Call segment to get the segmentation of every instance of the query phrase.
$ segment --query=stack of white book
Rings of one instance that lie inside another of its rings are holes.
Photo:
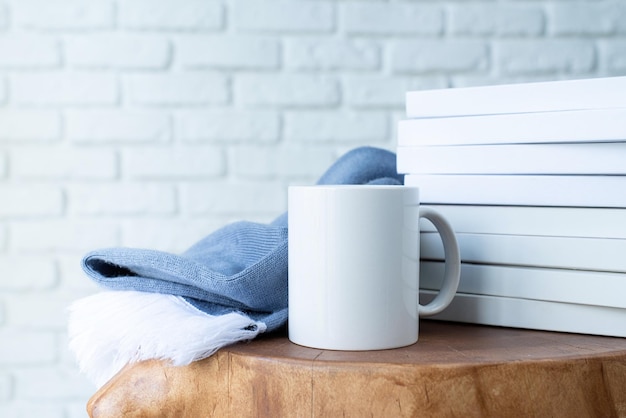
[[[406,174],[405,184],[420,187],[421,204],[434,208],[447,217],[457,234],[463,263],[459,291],[450,307],[436,317],[440,319],[494,325],[626,337],[626,77],[604,78],[407,92],[407,120],[398,122],[398,172]],[[443,275],[443,248],[433,226],[422,220],[420,292],[423,303],[433,297]]]

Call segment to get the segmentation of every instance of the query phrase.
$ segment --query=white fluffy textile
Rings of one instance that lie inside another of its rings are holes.
[[[231,313],[219,316],[211,316],[195,308],[180,297],[161,294],[131,291],[107,291],[77,300],[69,307],[69,345],[76,357],[81,369],[99,388],[128,363],[151,359],[168,359],[175,365],[184,365],[210,356],[220,348],[238,341],[252,339],[267,329],[264,323],[254,321],[243,314]]]

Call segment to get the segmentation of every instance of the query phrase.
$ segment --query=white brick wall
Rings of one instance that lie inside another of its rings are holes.
[[[239,219],[267,222],[286,209],[286,185],[312,182],[343,152],[360,144],[395,148],[395,123],[402,115],[406,90],[495,83],[589,77],[626,74],[626,2],[619,0],[550,1],[546,0],[459,1],[347,0],[0,0],[0,417],[84,418],[84,405],[94,388],[80,376],[66,347],[65,308],[71,300],[98,290],[80,271],[80,258],[91,249],[123,245],[179,252],[224,223]]]

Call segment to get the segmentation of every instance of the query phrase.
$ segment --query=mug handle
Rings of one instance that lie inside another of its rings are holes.
[[[432,222],[440,235],[443,243],[445,256],[445,272],[442,286],[437,296],[429,303],[425,305],[418,304],[418,313],[420,317],[431,316],[441,312],[450,304],[455,295],[459,285],[461,265],[460,252],[457,240],[453,230],[449,223],[442,215],[430,208],[420,208],[420,216],[427,219]]]

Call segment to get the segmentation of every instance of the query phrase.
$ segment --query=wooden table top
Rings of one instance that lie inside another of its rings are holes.
[[[428,320],[422,320],[418,343],[406,347],[388,350],[366,351],[341,351],[325,350],[303,347],[290,342],[285,335],[275,334],[259,338],[252,343],[239,344],[226,348],[229,352],[247,356],[258,356],[266,358],[322,362],[385,363],[417,366],[438,365],[447,365],[462,366],[523,361],[532,362],[542,360],[568,359],[581,357],[586,358],[611,354],[621,355],[626,354],[626,338],[620,338],[496,327],[474,325]]]
[[[347,352],[313,349],[292,344],[285,335],[275,334],[225,348],[212,357],[184,367],[173,367],[161,361],[149,361],[128,366],[93,396],[88,405],[91,417],[184,417],[307,416],[326,417],[343,416],[418,417],[475,416],[626,417],[626,339],[451,323],[422,320],[418,344],[398,349],[361,352]]]

